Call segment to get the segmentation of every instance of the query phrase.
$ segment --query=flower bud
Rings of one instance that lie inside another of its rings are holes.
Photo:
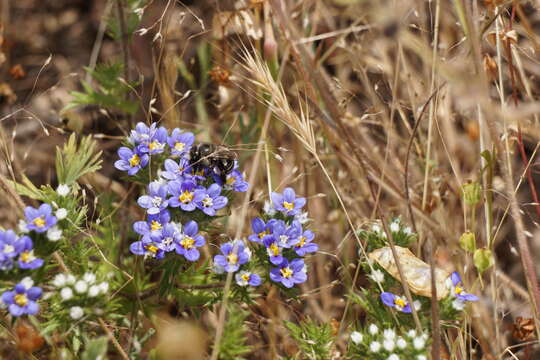
[[[466,251],[470,252],[474,252],[476,249],[476,243],[475,234],[469,231],[467,231],[460,236],[459,241],[460,247]]]
[[[476,205],[480,202],[482,194],[481,193],[482,190],[480,184],[477,182],[470,182],[468,183],[463,185],[462,187],[463,197],[466,204],[472,206]]]
[[[482,273],[493,265],[494,261],[493,256],[491,250],[484,248],[480,249],[477,249],[474,253],[473,259],[475,267],[477,268],[480,273]]]

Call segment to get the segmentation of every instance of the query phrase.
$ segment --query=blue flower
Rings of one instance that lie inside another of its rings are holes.
[[[178,181],[173,181],[169,182],[168,187],[168,193],[173,196],[169,198],[169,205],[172,207],[179,207],[185,211],[194,211],[197,207],[197,203],[203,200],[205,196],[204,190],[198,192],[198,187],[192,180],[186,180],[182,182]]]
[[[138,145],[148,145],[156,132],[157,123],[152,123],[149,128],[146,124],[140,122],[136,124],[135,129],[131,131],[130,137],[128,139],[131,144]]]
[[[191,261],[195,261],[199,259],[200,254],[197,248],[202,246],[205,244],[205,240],[203,236],[198,233],[198,224],[194,221],[190,221],[184,225],[182,233],[183,234],[179,237],[179,241],[176,242],[176,252],[179,254],[184,256],[187,260]]]
[[[157,233],[153,233],[148,236],[143,236],[140,241],[135,242],[130,245],[130,250],[133,254],[138,255],[142,255],[158,259],[163,259],[165,252],[160,246],[161,240],[161,232]]]
[[[18,261],[19,267],[22,269],[34,269],[38,268],[42,266],[45,260],[35,257],[33,250],[33,243],[31,239],[27,236],[22,236],[18,241],[23,245],[19,254]]]
[[[204,196],[199,200],[196,201],[197,207],[203,211],[206,214],[213,217],[216,213],[216,211],[226,206],[228,202],[227,198],[223,196],[220,196],[221,191],[221,187],[217,184],[213,184],[207,189],[200,189],[195,191],[197,197],[201,194]]]
[[[250,250],[246,248],[242,240],[236,240],[238,241],[229,242],[222,244],[220,248],[223,255],[216,255],[214,258],[214,262],[217,266],[222,267],[225,271],[230,272],[235,272],[239,269],[240,265],[244,264],[249,261],[251,255]]]
[[[458,299],[462,301],[478,301],[479,298],[475,295],[465,292],[463,285],[462,280],[460,276],[457,272],[453,272],[450,277],[452,282],[452,290],[451,294],[455,296]]]
[[[226,190],[231,190],[237,192],[246,192],[249,186],[249,185],[244,179],[243,174],[238,170],[236,169],[228,173],[224,184],[219,174],[214,174],[213,178],[214,178],[215,182],[222,186]]]
[[[39,233],[45,232],[46,231],[57,223],[57,218],[52,215],[52,207],[48,204],[44,203],[37,209],[29,206],[25,208],[24,212],[26,217],[27,225],[26,225],[28,230],[34,230]]]
[[[148,189],[148,195],[144,195],[140,197],[137,202],[143,208],[147,209],[147,214],[157,214],[166,209],[168,205],[168,202],[166,198],[167,194],[167,187],[162,185],[158,182],[154,181],[149,184]]]
[[[8,230],[6,231],[0,230],[0,263],[4,264],[7,268],[11,268],[12,264],[11,260],[15,257],[22,251],[23,247],[23,243],[19,240],[17,236],[13,230]]]
[[[294,220],[291,226],[287,226],[285,222],[281,220],[279,220],[273,223],[272,230],[272,234],[274,238],[278,241],[278,245],[283,248],[290,248],[294,245],[300,242],[299,236],[301,235],[302,231],[301,224]]]
[[[297,284],[305,282],[307,278],[306,270],[304,262],[302,259],[294,259],[289,263],[287,259],[283,259],[278,268],[273,268],[270,272],[270,279],[275,282],[282,283],[284,287],[290,288]]]
[[[138,149],[132,150],[126,147],[120,147],[118,150],[118,156],[121,158],[114,163],[115,168],[122,171],[127,171],[129,176],[135,175],[138,171],[147,166],[150,157],[146,154],[141,153]]]
[[[279,244],[278,240],[273,236],[265,236],[263,240],[263,244],[265,245],[269,259],[272,264],[277,265],[281,264],[283,262],[284,258],[282,255],[282,248]]]
[[[33,315],[37,314],[39,310],[39,306],[36,302],[42,295],[42,289],[38,287],[34,287],[32,281],[28,278],[26,278],[16,285],[13,291],[7,291],[2,294],[2,301],[7,305],[11,315],[18,317],[24,315]]]
[[[318,249],[318,245],[312,242],[314,238],[314,234],[313,232],[309,230],[305,230],[299,238],[299,242],[294,245],[295,252],[300,256],[304,256],[308,253],[316,252]]]
[[[411,313],[411,308],[410,304],[408,304],[407,300],[403,297],[393,294],[389,292],[383,292],[380,296],[382,302],[386,305],[390,307],[392,307],[398,310],[399,311],[406,313]]]
[[[163,152],[167,143],[168,132],[166,128],[160,126],[151,137],[149,143],[144,143],[140,145],[140,151],[144,153],[148,153],[151,155],[157,154]]]
[[[167,141],[169,146],[171,150],[171,154],[175,156],[181,156],[188,153],[195,139],[193,133],[189,132],[182,132],[182,129],[175,128],[172,132],[171,136],[169,136]]]
[[[302,197],[297,197],[293,189],[289,187],[289,188],[284,189],[283,194],[272,192],[271,196],[275,209],[283,213],[288,216],[293,216],[299,213],[300,209],[305,205],[306,199]]]
[[[265,223],[261,218],[257,217],[252,220],[252,229],[254,233],[249,236],[248,239],[249,240],[256,243],[262,243],[263,238],[271,234],[272,230],[272,226],[277,220],[272,219]]]
[[[164,225],[159,234],[161,238],[159,242],[158,242],[156,246],[165,252],[170,252],[176,249],[175,243],[180,240],[181,234],[176,224],[168,223]],[[153,237],[156,238],[158,237]]]
[[[254,273],[247,271],[239,271],[235,276],[236,283],[240,286],[248,286],[246,285],[254,286],[258,286],[262,283],[260,276]]]
[[[178,180],[182,181],[187,178],[191,177],[190,170],[191,172],[191,168],[189,165],[189,160],[186,158],[182,158],[177,162],[171,159],[165,159],[164,165],[165,171],[161,172],[162,177],[168,180]]]

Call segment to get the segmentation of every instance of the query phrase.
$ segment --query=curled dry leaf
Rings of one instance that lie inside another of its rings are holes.
[[[407,283],[411,291],[416,294],[422,296],[431,297],[431,274],[429,265],[415,256],[408,248],[404,248],[399,246],[395,246],[396,252],[399,259]],[[400,279],[399,273],[390,247],[384,247],[375,250],[368,254],[369,259],[376,261],[382,267],[393,277],[398,280]],[[449,291],[446,285],[446,281],[451,273],[439,268],[435,268],[435,280],[437,292],[437,299],[439,300],[447,296]]]

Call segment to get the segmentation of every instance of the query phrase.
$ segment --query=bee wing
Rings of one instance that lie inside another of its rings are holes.
[[[408,248],[404,248],[399,246],[395,246],[396,252],[399,259],[407,283],[412,292],[422,296],[431,297],[431,273],[429,265],[414,255]],[[390,247],[384,247],[375,250],[368,254],[368,258],[375,261],[389,273],[393,277],[398,280],[400,279],[399,273]],[[451,273],[439,268],[435,268],[435,281],[437,292],[437,299],[439,300],[447,296],[449,290],[446,286],[446,280]]]

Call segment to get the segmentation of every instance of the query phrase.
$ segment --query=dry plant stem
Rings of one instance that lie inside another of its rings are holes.
[[[108,0],[106,4],[105,9],[102,15],[95,41],[92,49],[88,67],[90,70],[94,70],[101,47],[102,42],[107,26],[107,17],[108,17],[112,7],[112,0]],[[85,77],[85,81],[91,85],[92,78],[88,70]]]
[[[211,356],[211,360],[217,360],[219,353],[219,347],[224,328],[226,317],[228,300],[228,296],[232,282],[232,273],[228,273],[227,276],[223,293],[223,297],[219,315],[217,329]],[[272,112],[270,106],[266,112],[263,127],[259,139],[255,156],[250,171],[248,183],[253,184],[258,174],[259,164],[261,160],[261,154],[266,143],[266,138]],[[253,186],[250,186],[245,194],[240,216],[239,215],[240,222],[237,226],[235,238],[240,238],[247,214],[249,199],[253,191]],[[277,79],[281,78],[288,56],[284,56],[280,68],[280,72]],[[273,105],[274,98],[273,95],[270,101]]]
[[[366,178],[367,182],[372,198],[376,202],[376,193],[370,180],[365,162],[363,160],[365,157],[362,150],[354,145],[350,135],[341,120],[341,115],[333,95],[329,92],[324,79],[317,69],[310,73],[317,86],[324,103],[332,114],[346,140],[354,151],[353,151],[359,163]],[[407,299],[410,304],[413,304],[413,300],[395,248],[394,242],[378,203],[375,203],[376,213],[382,224],[388,239],[400,278],[401,283]],[[294,27],[289,18],[285,16],[282,8],[277,0],[272,0],[273,6],[277,13],[281,23],[285,27],[292,33],[296,35]],[[308,51],[303,44],[296,44],[303,58],[313,63]],[[412,314],[418,331],[422,329],[416,309],[411,305]],[[361,243],[355,230],[354,224],[350,221],[353,233],[361,245]],[[346,304],[346,310],[350,305],[351,299],[349,298]],[[339,335],[343,328],[343,321],[338,332]],[[346,316],[345,310],[343,315]]]
[[[125,0],[114,0],[116,1],[118,16],[120,27],[122,51],[123,56],[124,70],[124,76],[125,80],[128,84],[131,83],[130,72],[130,59],[128,39],[126,24],[124,7],[125,5]],[[133,116],[128,117],[128,126],[132,128]],[[127,94],[131,98],[131,92]]]
[[[432,326],[432,335],[433,341],[431,349],[431,356],[432,360],[440,360],[440,355],[441,341],[440,334],[439,311],[437,296],[437,292],[435,276],[435,263],[432,242],[431,240],[428,244],[428,251],[430,262],[431,289],[431,304]]]

